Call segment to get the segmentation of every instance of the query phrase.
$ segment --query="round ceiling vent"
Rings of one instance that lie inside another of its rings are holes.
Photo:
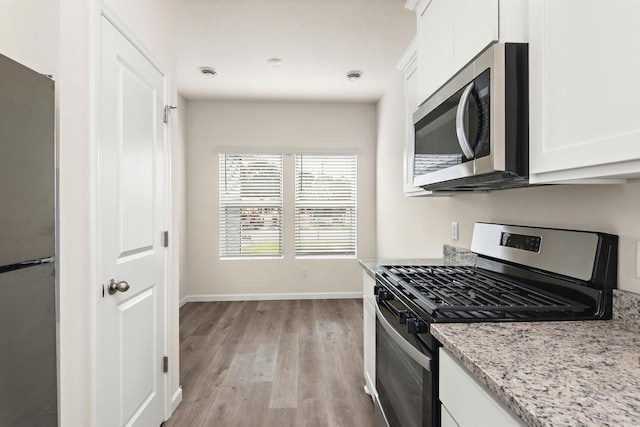
[[[354,70],[347,73],[346,72],[346,76],[349,81],[355,81],[359,80],[362,76],[362,72],[357,70]]]
[[[209,67],[202,67],[200,70],[201,74],[205,76],[205,77],[212,78],[216,76],[217,74],[217,72],[213,69]]]

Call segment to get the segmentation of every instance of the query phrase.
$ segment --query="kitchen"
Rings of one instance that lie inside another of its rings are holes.
[[[403,153],[406,128],[404,76],[398,75],[388,82],[386,91],[377,103],[340,105],[340,111],[332,112],[334,106],[309,106],[305,116],[335,120],[347,117],[341,126],[346,136],[355,134],[349,126],[359,127],[363,142],[358,167],[365,186],[358,194],[359,236],[358,258],[441,258],[443,242],[469,248],[474,224],[479,221],[521,224],[608,232],[619,236],[618,289],[640,292],[636,271],[637,212],[640,189],[637,183],[551,186],[442,197],[405,197],[404,192]],[[2,53],[37,70],[58,76],[60,207],[60,281],[61,285],[60,354],[60,399],[61,425],[92,425],[95,416],[90,391],[95,385],[92,363],[93,345],[91,293],[83,284],[92,280],[91,261],[92,234],[90,181],[92,149],[86,142],[90,136],[91,110],[90,81],[92,30],[89,19],[93,10],[87,2],[68,0],[35,6],[25,2],[7,2],[12,14],[3,14]],[[229,285],[237,290],[206,286],[212,272],[207,263],[220,263],[214,255],[206,259],[206,253],[217,254],[217,242],[190,238],[207,219],[205,214],[184,203],[184,196],[192,203],[198,203],[188,191],[203,195],[213,172],[206,171],[202,182],[184,190],[188,175],[197,173],[194,169],[182,173],[181,159],[187,157],[187,165],[201,157],[203,135],[210,131],[203,122],[207,108],[217,114],[235,105],[238,111],[219,118],[220,137],[228,139],[210,146],[230,146],[229,131],[243,127],[228,120],[250,111],[257,117],[263,113],[259,105],[218,104],[209,106],[179,97],[173,83],[169,100],[179,107],[172,113],[178,126],[172,127],[174,176],[173,232],[181,254],[172,257],[171,308],[173,318],[177,318],[178,301],[189,296],[235,293],[243,294],[315,292],[356,294],[361,291],[361,268],[354,262],[343,268],[347,285],[324,289],[318,285],[323,275],[322,263],[307,264],[309,277],[303,288],[296,287],[302,266],[296,259],[285,268],[287,287],[272,289],[249,285],[259,280],[255,277]],[[172,70],[171,80],[184,74],[177,58],[175,10],[173,3],[131,5],[126,2],[110,1],[108,5],[162,62]],[[404,1],[390,2],[404,14],[406,26],[416,25],[411,11],[403,9]],[[170,364],[171,382],[170,395],[175,392],[179,383],[177,364]],[[263,276],[274,276],[282,270],[261,260],[255,271],[272,268]],[[459,240],[451,240],[451,222],[459,223]],[[177,354],[177,331],[171,331],[173,354]],[[305,130],[293,128],[287,136],[292,141]],[[288,118],[292,112],[284,108],[275,115]],[[632,2],[620,2],[630,11],[637,12]],[[186,130],[186,145],[195,151],[185,151],[184,123],[190,122]],[[402,46],[391,66],[395,66],[406,46]],[[576,59],[593,62],[593,57],[583,54]],[[616,78],[622,86],[628,83],[617,72]],[[276,147],[290,148],[292,143],[280,143]],[[597,124],[590,115],[586,123]],[[595,11],[601,3],[591,2]],[[226,277],[238,277],[231,270]],[[196,67],[190,67],[189,72],[198,73]],[[583,62],[575,70],[586,69]],[[271,54],[263,53],[262,62]],[[211,203],[205,196],[201,203]]]

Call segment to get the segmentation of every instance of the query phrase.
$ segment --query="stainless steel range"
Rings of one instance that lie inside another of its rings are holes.
[[[376,383],[376,426],[440,426],[440,403],[438,399],[438,343],[429,332],[430,323],[453,322],[599,320],[610,319],[612,314],[612,292],[617,282],[618,236],[603,233],[481,223],[476,223],[471,248],[477,255],[475,266],[382,266],[377,274]]]

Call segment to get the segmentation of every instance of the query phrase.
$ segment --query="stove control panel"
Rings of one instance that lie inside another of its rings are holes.
[[[539,253],[542,239],[540,236],[534,236],[510,233],[508,232],[502,232],[500,246],[514,248]]]

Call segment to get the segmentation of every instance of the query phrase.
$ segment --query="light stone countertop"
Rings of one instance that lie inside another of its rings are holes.
[[[440,324],[431,324],[431,333],[483,383],[530,426],[541,427],[582,427],[587,426],[608,427],[623,427],[640,426],[640,321],[629,319],[622,320],[554,322]]]

